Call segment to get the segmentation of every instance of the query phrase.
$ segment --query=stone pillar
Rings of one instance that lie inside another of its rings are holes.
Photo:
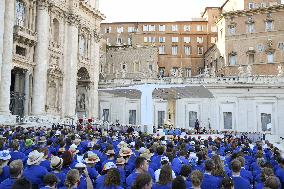
[[[94,34],[91,39],[91,64],[93,64],[93,69],[94,67],[93,73],[91,74],[93,78],[92,79],[93,83],[92,83],[90,100],[92,104],[91,105],[91,109],[89,117],[90,116],[95,118],[99,118],[98,105],[99,107],[98,96],[98,91],[99,73],[99,69],[100,51],[100,38],[96,32],[94,32]]]
[[[39,0],[37,6],[37,11],[36,30],[38,37],[37,46],[36,44],[35,53],[35,58],[34,60],[36,64],[36,67],[34,68],[33,87],[32,113],[34,115],[44,115],[45,113],[46,98],[47,84],[47,71],[49,59],[49,35],[50,19],[48,9],[49,4],[44,0]]]
[[[141,116],[141,123],[142,127],[147,127],[147,132],[148,134],[152,134],[153,132],[153,125],[154,121],[153,112],[153,101],[152,97],[153,89],[152,87],[147,85],[144,85],[139,88],[139,89],[141,92],[141,97],[140,104],[141,112],[140,110]]]
[[[27,71],[25,74],[25,85],[24,83],[25,90],[24,88],[25,96],[24,112],[25,117],[26,116],[30,115],[29,114],[29,110],[30,94],[30,73]]]
[[[10,93],[11,77],[11,73],[13,61],[13,33],[15,9],[15,1],[13,0],[5,0],[5,4],[4,25],[3,43],[2,66],[1,73],[0,102],[0,114],[5,115],[10,115],[9,105],[10,103]]]
[[[4,21],[5,5],[5,0],[1,0],[0,3],[0,83],[1,81],[1,76],[2,60],[3,47],[3,43],[4,27]]]
[[[65,97],[64,102],[65,112],[64,116],[72,117],[75,116],[76,104],[76,94],[77,76],[78,54],[78,18],[74,15],[70,15],[68,19],[67,34],[68,43],[67,41],[66,59],[65,66],[66,73],[65,78],[66,78],[65,83]]]

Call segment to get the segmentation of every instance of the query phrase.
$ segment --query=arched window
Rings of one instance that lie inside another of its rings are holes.
[[[82,35],[80,38],[79,43],[79,52],[80,56],[85,56],[86,54],[86,40],[85,36]]]
[[[16,25],[24,27],[25,26],[26,16],[26,10],[25,3],[21,0],[17,0],[16,3]]]
[[[57,43],[59,42],[59,22],[55,17],[53,20],[52,29],[52,33],[53,41]]]

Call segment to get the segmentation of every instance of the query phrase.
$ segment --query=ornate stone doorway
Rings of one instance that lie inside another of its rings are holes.
[[[83,67],[79,69],[77,75],[77,86],[76,91],[77,89],[76,104],[76,112],[78,117],[80,118],[84,117],[88,117],[89,105],[89,99],[90,83],[91,83],[89,74],[87,69]]]
[[[10,95],[10,106],[9,108],[12,114],[14,115],[18,115],[22,117],[24,116],[25,106],[25,99],[27,98],[25,94],[25,87],[26,83],[25,82],[25,78],[26,70],[18,68],[14,68],[11,72],[11,76]]]

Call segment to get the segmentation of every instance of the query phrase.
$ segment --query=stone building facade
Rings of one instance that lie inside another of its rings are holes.
[[[12,115],[28,116],[32,115],[46,117],[72,117],[76,115],[80,116],[97,117],[99,66],[100,23],[104,19],[104,15],[98,10],[98,0],[91,0],[87,1],[73,0],[64,1],[60,0],[3,0],[0,4],[0,74],[1,87],[0,90],[0,110],[1,120]]]
[[[134,47],[149,46],[156,47],[159,52],[158,60],[159,72],[163,72],[163,76],[169,76],[176,75],[178,70],[182,73],[183,77],[188,77],[195,76],[201,73],[204,66],[203,55],[206,50],[216,41],[217,33],[216,25],[214,27],[214,19],[217,20],[219,13],[219,8],[214,7],[210,7],[203,13],[204,18],[194,19],[191,21],[163,22],[127,22],[105,23],[101,25],[102,32],[107,45],[108,46],[129,46]],[[208,19],[209,17],[210,25]]]
[[[102,57],[101,62],[100,69],[101,75],[100,79],[104,80],[121,79],[133,79],[154,78],[158,78],[158,50],[153,47],[108,47],[105,56]]]
[[[284,21],[284,5],[276,5],[267,7],[227,12],[224,12],[217,23],[218,29],[218,40],[215,46],[211,47],[205,54],[205,65],[212,70],[215,70],[217,75],[227,76],[236,75],[240,76],[263,75],[274,75],[283,76],[284,64],[284,29],[283,25]]]

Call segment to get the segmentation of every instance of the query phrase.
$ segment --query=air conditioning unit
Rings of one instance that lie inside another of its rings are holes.
[[[249,47],[249,51],[253,51],[254,49],[254,47]]]

